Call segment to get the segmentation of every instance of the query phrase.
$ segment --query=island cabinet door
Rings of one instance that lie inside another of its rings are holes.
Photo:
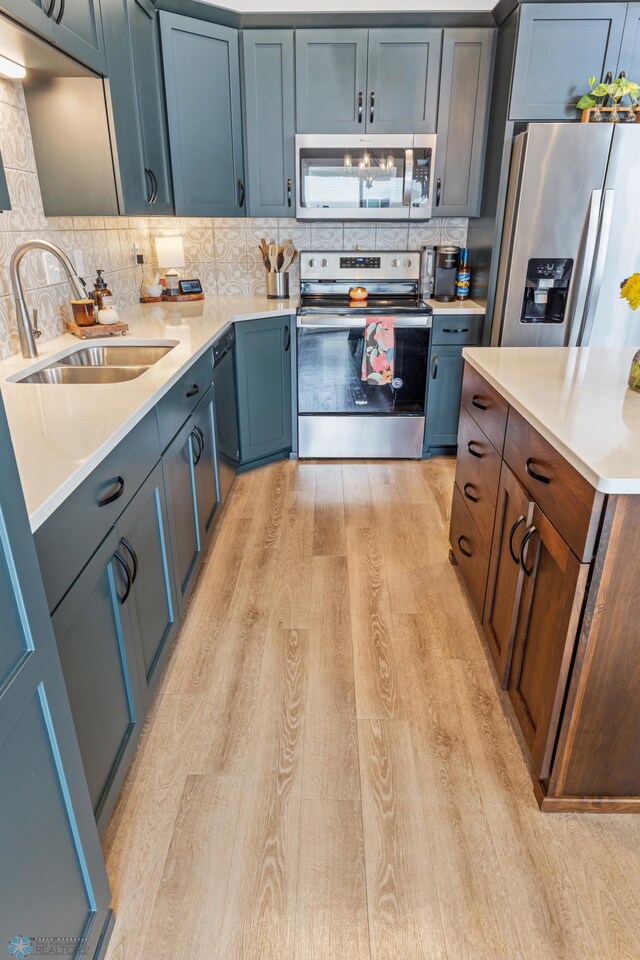
[[[496,509],[483,626],[501,686],[507,686],[510,665],[519,607],[525,575],[520,555],[525,533],[530,528],[535,504],[503,461]]]
[[[52,618],[59,654],[94,813],[100,832],[104,832],[144,720],[144,710],[140,688],[131,614],[131,578],[114,529],[106,539],[57,609]]]
[[[549,775],[563,700],[566,689],[589,567],[579,561],[541,510],[536,505],[531,522],[519,542],[520,561],[524,575],[524,584],[520,603],[508,689],[515,713],[531,753],[537,778],[544,779]]]

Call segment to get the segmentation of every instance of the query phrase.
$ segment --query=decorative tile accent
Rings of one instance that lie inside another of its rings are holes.
[[[376,226],[376,250],[406,250],[408,243],[408,225],[399,225],[389,226],[378,224]]]
[[[417,250],[424,246],[428,246],[439,245],[441,233],[440,221],[432,220],[421,224],[410,224],[409,229],[408,249]]]
[[[311,224],[310,250],[340,250],[344,248],[344,226],[342,222],[327,222]]]
[[[352,249],[355,250],[372,251],[376,250],[376,225],[374,223],[365,225],[356,225],[344,224],[344,248],[348,250]]]

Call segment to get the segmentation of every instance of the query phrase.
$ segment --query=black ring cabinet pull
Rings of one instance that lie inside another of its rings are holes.
[[[199,392],[199,385],[197,384],[193,384],[191,388],[186,392],[186,398],[190,398],[198,394]]]
[[[516,520],[512,526],[511,529],[508,542],[510,555],[516,565],[520,563],[518,555],[515,552],[513,546],[513,538],[517,530],[522,523],[526,522],[524,515],[520,515]]]
[[[474,503],[479,503],[479,497],[476,496],[469,492],[467,488],[474,489],[473,485],[470,481],[464,484],[463,491],[467,499]]]
[[[436,197],[436,206],[440,206],[442,182],[441,178],[437,178]]]
[[[358,94],[358,123],[362,123],[363,119],[363,93],[360,91]]]
[[[197,424],[194,428],[198,435],[199,440],[201,448],[201,452],[204,452],[205,448],[205,438],[202,430]]]
[[[372,123],[374,122],[375,94],[375,93],[371,91],[370,98],[370,118],[369,122]]]
[[[45,14],[47,18],[51,18],[55,5],[56,0],[51,0],[49,6],[45,12]]]
[[[114,482],[118,485],[115,492],[109,495],[104,496],[98,500],[98,506],[102,507],[112,503],[118,499],[123,495],[125,487],[125,481],[121,476],[117,476]]]
[[[149,202],[153,205],[155,204],[158,198],[158,182],[154,172],[150,167],[149,169],[150,176],[152,180],[152,192],[151,197]]]
[[[469,328],[443,328],[441,332],[449,334],[468,333],[469,332]]]
[[[468,539],[464,535],[460,535],[457,540],[458,546],[462,554],[468,558],[470,558],[473,556],[472,552],[465,549],[462,545],[462,541]]]
[[[431,376],[433,380],[437,379],[439,362],[439,358],[437,354],[435,354],[432,361],[432,365]]]
[[[472,449],[473,445],[478,443],[478,441],[470,440],[467,444],[467,451],[473,456],[479,459],[483,458],[483,454],[476,451]]]
[[[58,26],[60,24],[63,18],[65,11],[65,0],[61,0],[60,9],[56,18],[55,17],[55,22]]]
[[[527,577],[531,577],[533,570],[533,566],[530,570],[526,567],[525,558],[525,551],[530,539],[536,531],[538,529],[532,524],[524,534],[520,549],[520,564],[524,573]]]
[[[292,205],[292,180],[290,177],[287,181],[287,204],[290,209]]]
[[[537,481],[548,485],[550,482],[550,478],[536,472],[532,467],[533,458],[530,457],[526,460],[525,467],[527,474]]]
[[[239,192],[238,197],[238,205],[241,209],[244,205],[245,199],[245,188],[244,181],[239,177],[237,183]]]
[[[194,428],[190,435],[192,439],[197,445],[197,450],[194,455],[193,464],[195,467],[199,462],[202,455],[202,448],[200,443],[200,439]]]
[[[482,403],[479,399],[478,395],[473,395],[472,400],[472,405],[478,409],[485,411],[487,410],[487,405]]]
[[[130,555],[133,565],[133,569],[131,577],[132,584],[135,583],[138,570],[138,559],[136,551],[131,544],[125,537],[120,537],[120,544]]]
[[[131,572],[125,560],[117,549],[113,555],[114,559],[119,563],[125,574],[126,578],[126,587],[123,596],[119,598],[119,602],[122,606],[125,603],[129,596],[132,584],[132,579]]]
[[[291,341],[291,337],[290,328],[288,325],[284,328],[286,340],[285,338],[284,352],[289,352]]]

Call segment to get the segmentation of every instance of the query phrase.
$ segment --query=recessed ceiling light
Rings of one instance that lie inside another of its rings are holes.
[[[25,67],[5,57],[0,55],[0,76],[9,79],[22,79],[26,77],[26,71]]]

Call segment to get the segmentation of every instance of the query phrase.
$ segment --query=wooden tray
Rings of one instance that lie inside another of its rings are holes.
[[[198,294],[168,295],[163,295],[161,299],[165,302],[182,302],[201,301],[205,299],[204,293],[200,293]]]
[[[625,106],[626,107],[617,107],[617,113],[628,113],[633,109],[636,113],[639,124],[640,122],[640,105],[633,108]],[[582,111],[581,122],[584,123],[589,123],[591,114],[595,111],[595,108],[589,108]],[[612,113],[612,107],[601,107],[599,111],[603,114]]]
[[[140,303],[146,304],[147,303],[161,303],[163,299],[162,295],[158,297],[140,297]]]
[[[112,324],[95,324],[87,326],[80,326],[73,321],[67,321],[67,327],[70,333],[81,339],[91,339],[102,338],[112,336],[125,335],[129,328],[128,324],[122,321]]]

